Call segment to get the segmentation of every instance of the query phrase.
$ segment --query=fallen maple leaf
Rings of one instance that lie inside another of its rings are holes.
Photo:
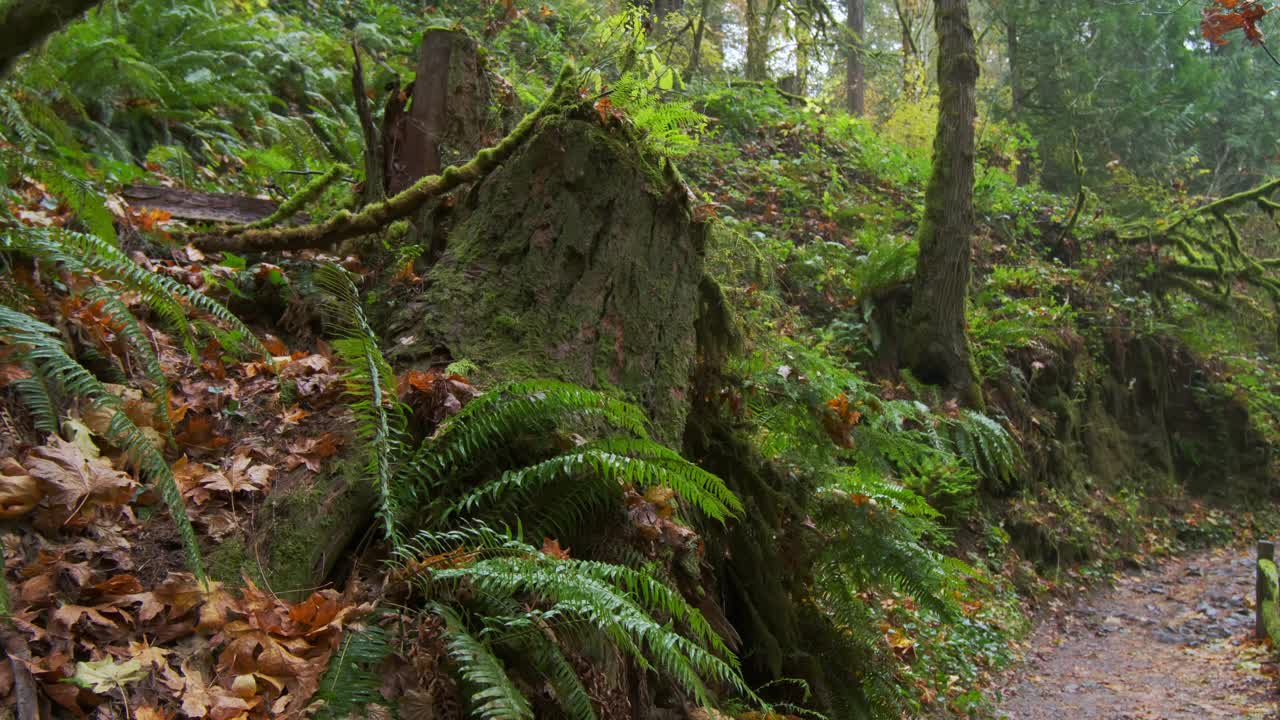
[[[108,657],[98,661],[76,663],[76,672],[68,681],[97,693],[104,693],[121,688],[126,684],[139,681],[147,677],[148,673],[137,659],[116,663]]]
[[[291,470],[300,465],[305,464],[307,468],[313,472],[318,472],[320,468],[320,461],[336,455],[338,447],[338,437],[333,433],[326,433],[318,437],[307,437],[289,444],[288,449],[290,454],[286,460],[286,468]]]
[[[129,641],[128,652],[131,658],[145,667],[165,668],[168,663],[167,658],[173,654],[173,650],[153,646],[145,638],[141,641]]]
[[[90,511],[94,506],[123,504],[132,497],[136,482],[128,475],[113,468],[110,462],[104,459],[88,459],[79,446],[53,435],[49,444],[33,450],[26,463],[29,474],[41,482],[49,510],[55,525],[67,524],[82,511]]]
[[[254,464],[247,451],[240,451],[233,457],[230,469],[225,473],[212,473],[200,482],[206,488],[230,493],[245,492],[262,492],[268,487],[275,467],[264,464]]]
[[[116,622],[106,617],[97,609],[92,607],[70,604],[66,604],[53,611],[50,616],[51,624],[51,630],[56,630],[56,634],[68,637],[72,636],[70,632],[82,619],[88,619],[91,624],[113,629],[118,627]]]
[[[195,718],[209,717],[215,720],[229,720],[250,709],[250,704],[243,699],[231,694],[220,686],[207,683],[202,672],[196,669],[184,668],[184,685],[182,689],[182,710],[188,717]]]
[[[199,621],[196,628],[199,632],[211,634],[221,629],[227,622],[229,612],[236,609],[238,605],[235,599],[223,589],[222,583],[212,582],[203,594],[204,602],[199,609]]]

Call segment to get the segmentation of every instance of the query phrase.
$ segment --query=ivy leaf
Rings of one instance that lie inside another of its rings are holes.
[[[126,684],[144,679],[148,674],[136,658],[118,664],[107,658],[92,662],[77,662],[75,674],[68,681],[97,693],[105,693],[117,688],[121,688]]]

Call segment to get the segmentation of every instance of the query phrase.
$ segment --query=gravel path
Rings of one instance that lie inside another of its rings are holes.
[[[1061,606],[1044,619],[1028,643],[1026,659],[1004,682],[997,717],[1012,720],[1211,720],[1215,718],[1280,718],[1277,669],[1271,650],[1252,641],[1254,576],[1252,555],[1243,550],[1227,548],[1174,559],[1155,569],[1123,576],[1113,589],[1089,596],[1073,606]]]

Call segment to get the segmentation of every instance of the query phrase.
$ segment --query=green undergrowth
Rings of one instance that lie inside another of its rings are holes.
[[[981,412],[958,406],[897,367],[895,321],[909,299],[936,106],[904,98],[883,116],[859,119],[790,100],[766,84],[682,78],[677,63],[657,52],[637,11],[602,19],[596,2],[567,0],[531,13],[508,13],[499,2],[455,16],[402,3],[173,4],[143,0],[102,6],[23,63],[0,94],[0,155],[7,187],[27,178],[76,211],[75,228],[10,233],[1,249],[138,286],[188,345],[198,329],[229,345],[250,337],[220,303],[151,279],[121,255],[107,196],[130,181],[158,181],[196,189],[276,194],[321,216],[352,203],[364,146],[350,93],[350,40],[366,52],[366,87],[395,90],[413,77],[412,51],[423,25],[471,30],[523,109],[534,107],[566,60],[586,68],[573,121],[556,118],[576,145],[627,145],[610,177],[636,176],[655,195],[682,197],[687,180],[693,214],[706,222],[706,271],[697,296],[723,302],[741,327],[741,352],[703,345],[706,397],[751,473],[713,475],[658,442],[676,438],[689,398],[670,392],[661,401],[682,409],[654,419],[610,394],[557,383],[503,384],[512,375],[555,375],[554,368],[514,351],[471,379],[493,387],[425,441],[412,435],[380,333],[378,304],[404,290],[356,286],[362,279],[330,265],[319,272],[330,339],[357,424],[360,454],[334,480],[268,501],[266,512],[301,532],[277,538],[263,558],[246,541],[227,542],[204,557],[215,579],[254,578],[282,593],[304,588],[326,562],[317,536],[335,531],[336,516],[376,504],[380,520],[371,536],[392,551],[418,611],[430,617],[479,717],[534,717],[526,688],[548,686],[552,702],[571,716],[591,717],[591,698],[575,671],[606,646],[702,704],[805,706],[810,691],[849,717],[973,716],[987,711],[981,687],[1013,659],[1012,641],[1027,631],[1026,601],[1108,579],[1123,563],[1274,531],[1276,518],[1241,506],[1240,498],[1270,492],[1280,434],[1280,375],[1272,310],[1248,288],[1232,288],[1224,309],[1161,285],[1161,257],[1117,239],[1114,229],[1196,207],[1198,200],[1114,167],[1106,184],[1085,192],[1087,212],[1072,216],[1073,199],[1015,182],[1015,167],[1030,149],[1020,129],[982,116],[975,198],[978,222],[968,335],[989,402]],[[445,284],[435,285],[440,309],[495,337],[529,328],[526,308],[495,291],[457,311]],[[637,562],[617,536],[649,532],[725,540],[721,558],[704,556],[701,539]],[[49,356],[23,358],[40,373],[50,357],[70,369],[52,327],[15,314],[1,330]],[[731,652],[695,602],[732,593],[742,652]],[[228,280],[210,283],[213,295],[249,306],[246,259],[227,254]],[[401,242],[400,228],[384,233],[384,251],[402,268],[429,253]],[[495,248],[454,234],[453,254],[492,259]],[[374,633],[343,641],[370,664],[382,656]],[[708,588],[711,564],[765,561],[719,579],[728,587]],[[622,502],[654,509],[650,525],[619,516]],[[804,638],[822,640],[822,668],[801,659]],[[70,251],[83,246],[113,262],[95,267]],[[192,307],[220,323],[186,330]],[[67,250],[38,239],[89,239]],[[319,510],[333,517],[310,525],[297,521]],[[511,236],[511,256],[525,252],[524,238]],[[181,528],[181,498],[169,508]],[[457,290],[476,280],[458,271]]]
[[[1072,199],[1017,185],[1010,170],[1020,146],[997,125],[984,137],[975,199],[979,224],[968,318],[971,344],[989,396],[984,415],[956,408],[894,367],[892,325],[915,271],[915,231],[929,159],[928,145],[909,145],[908,119],[894,127],[789,103],[766,87],[708,85],[695,104],[713,120],[700,147],[680,165],[714,221],[708,265],[746,332],[745,355],[729,364],[730,407],[763,456],[810,477],[852,477],[892,483],[928,505],[919,540],[940,558],[961,558],[984,582],[940,563],[940,572],[958,580],[956,599],[977,611],[957,624],[891,596],[871,604],[883,636],[870,644],[896,657],[898,711],[966,714],[981,708],[985,674],[1011,660],[1010,642],[1026,629],[1019,602],[1109,579],[1118,566],[1266,530],[1270,520],[1237,503],[1267,475],[1266,461],[1253,456],[1224,470],[1227,480],[1210,489],[1198,479],[1222,448],[1214,433],[1245,434],[1273,445],[1277,426],[1274,318],[1246,293],[1233,311],[1209,310],[1188,296],[1151,291],[1154,268],[1136,263],[1131,250],[1105,240],[1107,229],[1124,223],[1119,209],[1086,213],[1067,232]],[[1169,205],[1194,205],[1155,186],[1143,191]],[[1166,416],[1203,418],[1166,429]]]

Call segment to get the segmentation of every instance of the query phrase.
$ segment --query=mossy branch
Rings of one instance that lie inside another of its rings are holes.
[[[313,178],[300,190],[278,207],[276,211],[265,217],[248,224],[227,229],[226,234],[238,234],[252,229],[269,228],[294,216],[305,207],[315,201],[324,191],[331,184],[340,177],[347,168],[342,164],[336,164],[327,171]]]
[[[1175,215],[1165,227],[1153,229],[1145,229],[1141,232],[1121,235],[1121,239],[1140,242],[1152,240],[1159,242],[1160,236],[1166,236],[1182,226],[1202,218],[1224,215],[1226,211],[1249,203],[1256,203],[1263,207],[1273,207],[1280,208],[1280,203],[1276,203],[1269,198],[1280,189],[1280,178],[1276,178],[1248,190],[1223,197],[1191,210]]]
[[[328,247],[340,241],[376,232],[393,222],[409,217],[426,203],[463,185],[481,179],[510,157],[529,135],[539,120],[558,107],[575,88],[577,72],[570,62],[564,67],[551,93],[539,108],[525,117],[514,130],[495,146],[481,150],[466,164],[446,168],[441,174],[424,177],[406,190],[383,202],[371,204],[359,212],[340,211],[323,222],[293,227],[252,229],[230,234],[223,232],[198,235],[190,239],[197,248],[212,251],[259,252]]]
[[[1272,197],[1280,190],[1280,177],[1245,191],[1224,197],[1176,215],[1161,227],[1144,227],[1118,236],[1121,241],[1154,246],[1182,256],[1180,260],[1167,259],[1161,266],[1162,281],[1168,286],[1177,288],[1204,302],[1221,306],[1230,295],[1233,283],[1244,283],[1265,293],[1280,305],[1280,278],[1276,277],[1275,270],[1280,267],[1280,258],[1258,258],[1245,249],[1244,240],[1236,220],[1240,215],[1232,212],[1245,206],[1254,206],[1275,220],[1275,212],[1280,206]],[[1211,292],[1205,283],[1217,288],[1220,292]]]

